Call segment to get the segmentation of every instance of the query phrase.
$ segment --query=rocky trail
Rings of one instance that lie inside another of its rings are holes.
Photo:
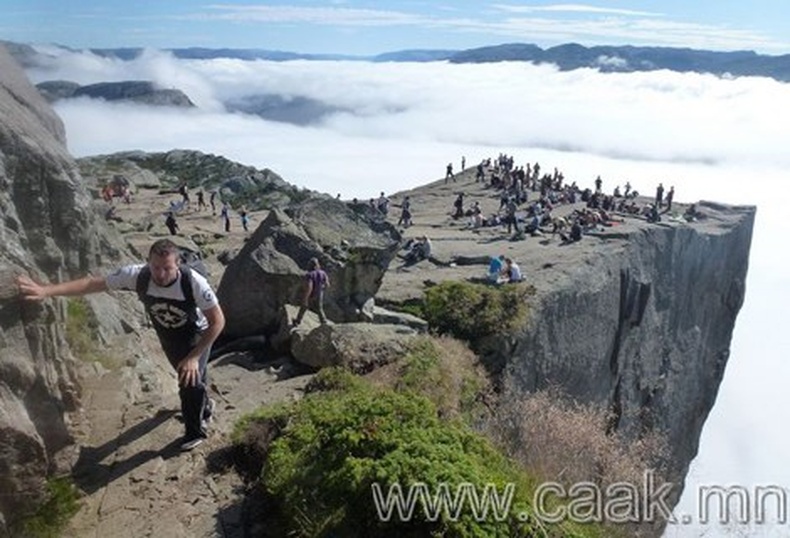
[[[291,365],[285,360],[257,355],[251,352],[227,354],[212,361],[209,367],[211,394],[217,405],[208,441],[190,452],[181,452],[178,445],[183,434],[175,376],[160,349],[152,330],[119,338],[107,348],[122,368],[106,369],[97,364],[85,365],[83,409],[73,418],[76,443],[70,456],[77,461],[74,472],[75,483],[83,493],[80,512],[72,520],[65,534],[72,537],[244,537],[241,516],[245,487],[229,456],[230,435],[234,422],[241,416],[265,404],[299,398],[311,375],[292,376]],[[245,236],[239,221],[233,222],[236,231],[229,234],[220,233],[221,221],[206,210],[179,216],[179,225],[183,235],[209,235],[222,248],[240,248]],[[144,190],[135,194],[131,205],[116,201],[116,213],[126,224],[151,218],[152,211],[167,207],[167,200],[178,197]],[[126,238],[143,254],[152,240],[167,233],[163,218],[154,213],[154,225],[148,233],[129,233]],[[207,259],[214,287],[218,284],[222,267],[213,256]],[[254,224],[260,222],[261,214],[252,215]]]
[[[75,482],[84,493],[82,509],[72,522],[66,535],[75,537],[214,536],[230,537],[243,536],[240,515],[245,489],[241,478],[234,469],[228,453],[229,438],[234,420],[264,404],[298,398],[309,376],[286,378],[283,364],[257,362],[249,355],[226,355],[210,365],[212,396],[218,404],[207,442],[190,452],[180,452],[180,438],[183,434],[175,379],[159,353],[155,342],[149,342],[148,350],[141,350],[133,366],[105,372],[89,377],[84,387],[87,397],[82,415],[78,421],[78,460],[74,472]]]

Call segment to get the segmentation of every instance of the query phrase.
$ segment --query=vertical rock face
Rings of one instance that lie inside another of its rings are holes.
[[[631,439],[655,429],[666,434],[670,450],[668,464],[670,479],[681,482],[697,450],[702,425],[713,405],[726,364],[736,316],[742,304],[755,209],[751,207],[727,207],[704,202],[699,205],[709,218],[692,226],[657,225],[635,231],[626,238],[603,234],[601,253],[539,287],[528,326],[505,342],[489,342],[489,359],[503,365],[504,380],[514,397],[557,384],[578,400],[605,405],[616,413],[614,427]]]
[[[71,441],[64,419],[64,412],[75,409],[80,398],[78,382],[63,334],[64,330],[62,304],[49,301],[43,305],[23,304],[18,300],[15,275],[26,273],[43,280],[53,280],[86,272],[98,263],[99,242],[90,207],[90,199],[82,187],[74,162],[67,152],[63,125],[4,49],[0,47],[0,202],[0,492],[0,522],[10,523],[41,499],[47,474],[53,470],[52,456]]]

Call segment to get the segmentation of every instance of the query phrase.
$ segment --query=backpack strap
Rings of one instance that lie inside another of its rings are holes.
[[[181,276],[180,282],[182,291],[185,301],[191,304],[196,305],[194,294],[192,287],[192,273],[190,267],[185,264],[180,264],[179,269]],[[145,298],[151,278],[151,271],[147,264],[139,272],[136,283],[136,292],[141,302],[145,303]]]
[[[140,271],[137,278],[136,283],[136,290],[138,297],[141,302],[146,303],[144,301],[151,278],[151,272],[149,266],[145,265]]]
[[[192,270],[186,263],[181,263],[179,266],[179,270],[181,274],[181,278],[180,280],[182,291],[185,301],[192,305],[196,305],[196,303],[192,286]]]

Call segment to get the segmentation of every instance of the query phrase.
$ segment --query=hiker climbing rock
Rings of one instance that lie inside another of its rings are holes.
[[[106,276],[89,276],[74,280],[55,284],[39,284],[26,276],[17,277],[17,283],[21,296],[27,300],[39,301],[49,297],[64,296],[78,296],[110,290],[136,291],[152,322],[165,355],[178,374],[178,382],[185,433],[180,445],[182,450],[191,450],[201,444],[208,436],[207,427],[214,410],[214,404],[207,394],[207,364],[212,345],[224,327],[225,319],[214,292],[205,277],[180,263],[180,251],[177,245],[168,239],[159,239],[150,248],[147,263],[124,266]]]

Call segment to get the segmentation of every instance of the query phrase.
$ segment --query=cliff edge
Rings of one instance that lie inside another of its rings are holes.
[[[613,412],[612,427],[634,440],[649,432],[662,432],[669,444],[668,475],[679,485],[697,451],[702,426],[714,403],[726,367],[735,320],[744,299],[750,245],[756,209],[750,206],[729,206],[703,201],[695,204],[703,217],[690,223],[680,217],[688,204],[677,204],[657,223],[648,223],[643,217],[619,215],[623,221],[587,234],[578,243],[564,244],[559,237],[548,233],[513,241],[501,228],[472,228],[466,218],[455,220],[449,214],[456,193],[463,192],[467,206],[479,201],[485,216],[497,211],[499,196],[476,181],[470,169],[452,183],[441,181],[391,197],[396,202],[408,195],[412,203],[415,225],[404,232],[409,237],[429,236],[433,245],[432,259],[392,268],[386,275],[376,299],[392,306],[422,300],[425,288],[446,280],[482,280],[490,257],[503,254],[516,260],[536,293],[530,298],[528,321],[518,329],[480,343],[480,351],[510,399],[520,400],[525,394],[556,385],[578,402],[602,405]],[[553,214],[568,215],[584,203],[559,206]]]

